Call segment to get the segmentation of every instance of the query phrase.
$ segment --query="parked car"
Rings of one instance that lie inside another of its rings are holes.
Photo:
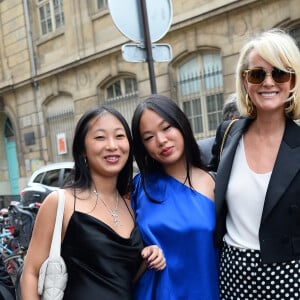
[[[59,163],[55,163],[44,166],[35,171],[31,176],[26,187],[20,192],[21,197],[20,204],[24,206],[28,206],[32,203],[41,203],[49,193],[63,186],[63,185],[67,180],[72,171],[74,166],[74,162],[63,162]]]

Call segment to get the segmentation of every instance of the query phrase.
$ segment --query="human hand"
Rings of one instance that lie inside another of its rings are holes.
[[[162,249],[155,245],[151,245],[144,248],[141,253],[142,256],[146,262],[148,268],[153,269],[157,271],[159,271],[163,270],[166,266],[166,262]]]

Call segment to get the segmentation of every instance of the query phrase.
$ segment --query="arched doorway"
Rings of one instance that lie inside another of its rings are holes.
[[[19,172],[17,155],[16,146],[15,135],[13,127],[9,118],[7,117],[4,123],[4,135],[3,133],[4,138],[5,148],[7,163],[8,172],[10,185],[11,195],[15,195],[19,194]]]

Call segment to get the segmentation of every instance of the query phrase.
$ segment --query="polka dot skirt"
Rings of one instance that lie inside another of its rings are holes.
[[[274,300],[278,299],[283,300],[300,300],[300,261],[293,261],[285,263],[262,264],[258,250],[239,249],[225,244],[222,250],[221,259],[220,282],[220,286],[221,300],[236,300],[261,299],[265,300],[269,299]]]

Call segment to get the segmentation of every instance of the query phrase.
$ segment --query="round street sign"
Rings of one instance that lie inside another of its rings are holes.
[[[140,0],[108,0],[108,5],[113,21],[122,34],[134,41],[140,43],[144,43],[144,34]],[[166,34],[170,27],[172,19],[172,5],[171,0],[145,0],[146,4],[148,19],[150,37],[151,43],[155,42],[162,38]]]

